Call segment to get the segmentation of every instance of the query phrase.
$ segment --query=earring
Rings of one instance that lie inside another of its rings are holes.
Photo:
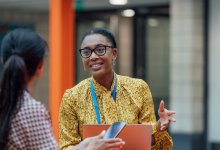
[[[116,59],[111,60],[113,61],[113,66],[117,65],[116,64]]]

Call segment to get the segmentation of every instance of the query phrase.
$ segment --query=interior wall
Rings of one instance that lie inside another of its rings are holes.
[[[147,67],[146,72],[146,80],[151,89],[152,94],[154,101],[155,109],[156,111],[158,107],[161,100],[162,99],[164,100],[165,104],[165,106],[169,108],[169,68],[170,42],[170,38],[166,38],[170,36],[170,22],[169,17],[163,16],[151,16],[146,19],[146,36],[147,34],[146,41],[146,58],[147,58],[145,62]]]
[[[203,4],[201,0],[193,0],[195,1],[187,0],[172,0],[171,5],[171,40],[170,63],[170,87],[171,105],[173,110],[176,110],[177,114],[176,115],[177,122],[173,125],[171,127],[173,133],[180,133],[189,134],[202,133],[204,129],[203,122],[203,62],[204,64],[203,57]]]
[[[209,67],[208,65],[209,71],[209,75],[208,73],[209,81],[209,95],[208,99],[209,105],[208,111],[209,109],[208,118],[208,138],[209,142],[216,143],[220,143],[220,131],[219,127],[220,125],[220,121],[218,118],[220,101],[220,97],[219,93],[220,89],[220,70],[219,63],[220,57],[219,59],[220,53],[220,49],[219,51],[220,45],[220,41],[219,43],[220,37],[220,26],[219,28],[220,21],[219,17],[220,11],[219,6],[220,8],[220,1],[218,0],[211,0],[209,6],[210,6],[209,11],[210,9],[209,16],[210,20],[209,25],[209,42],[208,40],[209,46],[209,54],[208,58],[209,62],[208,61]]]
[[[3,24],[18,24],[22,25],[27,24],[33,25],[34,28],[36,32],[38,32],[47,42],[48,40],[48,21],[49,21],[47,12],[41,12],[25,11],[10,9],[0,9],[0,23]],[[49,75],[48,61],[48,57],[47,59],[46,57],[45,62],[44,72],[42,76],[34,85],[33,97],[38,100],[42,102],[48,107],[49,92],[48,85],[49,81],[48,73]]]
[[[175,116],[177,121],[177,122],[171,125],[171,130],[174,135],[173,136],[174,145],[173,150],[201,150],[205,149],[204,144],[206,142],[203,137],[204,129],[204,112],[204,96],[203,92],[204,84],[204,59],[204,49],[203,36],[204,38],[203,25],[204,20],[203,11],[203,0],[171,0],[171,28],[170,26],[171,33],[170,69],[170,101],[171,109],[177,112]]]
[[[118,39],[119,39],[118,46],[119,44],[118,52],[119,54],[117,60],[118,58],[119,68],[119,74],[128,76],[132,77],[133,73],[132,74],[133,62],[133,55],[132,57],[133,49],[133,31],[132,18],[128,17],[124,17],[120,16],[118,27],[119,28],[118,31],[119,36]]]

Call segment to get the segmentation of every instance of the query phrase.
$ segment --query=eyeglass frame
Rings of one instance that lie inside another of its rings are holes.
[[[91,57],[91,56],[93,52],[98,56],[102,56],[106,54],[107,48],[115,48],[113,46],[103,45],[99,45],[97,46],[93,49],[87,48],[79,49],[80,54],[82,58],[87,58]],[[81,51],[85,49],[87,49],[91,51],[91,54],[87,57],[82,56]],[[100,55],[101,54],[97,54],[95,50],[100,47],[104,47],[105,48],[104,53]]]

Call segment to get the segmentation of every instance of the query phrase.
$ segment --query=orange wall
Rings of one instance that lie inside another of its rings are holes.
[[[50,50],[49,57],[49,87],[50,109],[52,124],[56,139],[58,139],[58,124],[59,106],[63,95],[66,89],[72,87],[74,83],[75,75],[74,70],[75,72],[75,63],[74,59],[75,53],[74,49],[75,45],[74,41],[75,41],[74,37],[75,33],[75,23],[74,25],[75,18],[74,13],[73,4],[72,0],[50,0],[49,26],[49,46]]]

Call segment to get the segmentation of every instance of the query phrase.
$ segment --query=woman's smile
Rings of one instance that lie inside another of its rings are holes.
[[[92,63],[88,66],[94,71],[101,69],[103,63],[98,63],[94,62],[96,63]]]

